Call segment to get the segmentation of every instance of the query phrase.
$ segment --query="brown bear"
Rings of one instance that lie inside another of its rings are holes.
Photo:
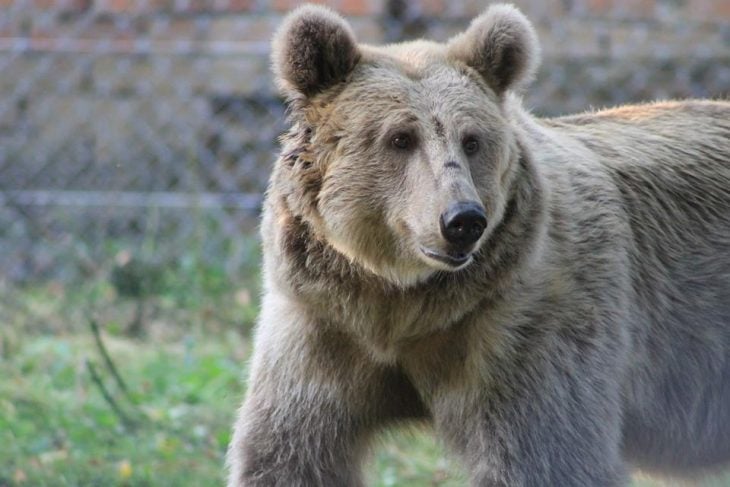
[[[516,94],[536,70],[540,49],[532,26],[515,7],[497,4],[475,19],[466,31],[443,44],[423,40],[380,47],[358,44],[348,23],[325,7],[305,6],[289,15],[273,40],[273,62],[277,83],[290,105],[291,125],[271,178],[262,221],[264,293],[247,391],[228,454],[229,486],[362,486],[361,463],[373,436],[385,427],[408,421],[427,422],[462,463],[474,486],[625,486],[633,469],[682,476],[715,468],[730,460],[730,103],[719,101],[662,102],[541,120],[524,111]]]

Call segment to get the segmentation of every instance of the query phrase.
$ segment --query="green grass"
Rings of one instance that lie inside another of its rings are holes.
[[[224,455],[234,415],[245,389],[243,380],[250,344],[248,337],[256,313],[258,289],[257,278],[230,286],[218,272],[192,266],[168,269],[162,286],[146,299],[143,338],[129,338],[124,332],[135,308],[135,301],[121,297],[107,279],[95,279],[69,287],[54,282],[14,291],[15,312],[4,311],[9,326],[0,327],[0,487],[21,486],[210,486],[222,484]],[[373,453],[367,468],[368,484],[379,487],[463,486],[467,483],[457,463],[449,459],[427,430],[409,430],[387,434]],[[91,316],[100,323],[105,345],[130,391],[125,395],[106,366],[88,325]],[[121,413],[115,411],[92,376],[86,362],[91,362]],[[720,480],[703,486],[729,486],[730,482]],[[645,480],[634,485],[645,487],[662,485]]]
[[[124,340],[108,340],[110,352],[118,364],[131,392],[129,398],[123,396],[106,373],[104,383],[112,391],[130,424],[126,424],[104,399],[85,366],[87,359],[95,360],[98,370],[103,371],[90,336],[35,337],[29,340],[10,358],[0,363],[0,484],[57,485],[211,485],[220,479],[222,453],[228,440],[230,419],[241,394],[240,363],[235,359],[246,346],[234,332],[213,342],[203,342],[197,337],[187,336],[178,343],[143,344]]]
[[[23,286],[0,286],[0,386],[0,486],[196,486],[219,485],[223,483],[223,456],[229,439],[231,423],[242,396],[250,331],[257,312],[258,280],[258,246],[252,246],[250,265],[240,270],[244,278],[232,283],[222,268],[204,264],[194,253],[166,263],[134,256],[112,244],[108,258],[90,278],[67,283],[55,281]],[[89,324],[92,320],[100,324],[104,342],[129,392],[124,393],[106,366]],[[141,337],[129,336],[130,325],[141,308]],[[115,282],[115,270],[124,269],[124,283]],[[101,379],[94,382],[88,362]],[[100,384],[114,400],[105,399]],[[127,266],[128,260],[140,265]]]
[[[157,340],[136,340],[104,333],[104,341],[130,392],[127,398],[107,370],[91,333],[24,335],[0,361],[0,485],[59,486],[197,486],[222,484],[223,458],[235,412],[244,391],[242,380],[250,344],[244,335],[234,330],[228,330],[219,335],[190,332],[173,339]],[[373,486],[463,485],[454,466],[447,461],[431,438],[422,432],[414,431],[388,436],[373,456],[368,475]],[[86,366],[86,361],[92,361],[104,384],[130,424],[126,424],[105,399]]]

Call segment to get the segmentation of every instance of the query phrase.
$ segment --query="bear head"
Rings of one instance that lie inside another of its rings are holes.
[[[272,59],[277,84],[289,104],[293,127],[283,139],[284,149],[274,173],[273,186],[291,212],[309,226],[314,234],[355,264],[402,287],[413,285],[440,271],[458,271],[469,265],[502,219],[518,158],[517,144],[506,105],[508,94],[528,81],[538,66],[539,48],[533,28],[518,10],[508,5],[494,5],[473,21],[466,31],[444,43],[415,41],[376,47],[357,43],[351,27],[338,15],[325,7],[308,5],[292,11],[274,37]]]

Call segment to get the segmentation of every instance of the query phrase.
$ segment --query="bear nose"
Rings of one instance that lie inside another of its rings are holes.
[[[451,204],[440,216],[440,227],[442,235],[449,243],[465,247],[474,244],[482,235],[487,225],[487,221],[484,209],[481,204],[471,201],[463,201]]]

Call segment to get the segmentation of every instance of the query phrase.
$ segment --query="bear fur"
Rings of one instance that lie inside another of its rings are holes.
[[[721,101],[675,101],[625,107],[553,119],[539,119],[524,111],[514,90],[524,86],[538,67],[539,48],[533,28],[516,8],[493,5],[464,32],[444,44],[417,41],[378,47],[358,44],[348,23],[326,7],[304,6],[289,14],[273,41],[273,63],[278,85],[291,107],[291,124],[271,178],[262,219],[264,292],[247,390],[228,453],[229,486],[362,486],[361,464],[372,438],[385,427],[409,421],[428,422],[450,450],[460,458],[474,486],[625,486],[633,469],[681,477],[720,467],[730,460],[730,103]],[[477,201],[486,216],[486,228],[473,246],[456,255],[438,224],[454,201]]]

